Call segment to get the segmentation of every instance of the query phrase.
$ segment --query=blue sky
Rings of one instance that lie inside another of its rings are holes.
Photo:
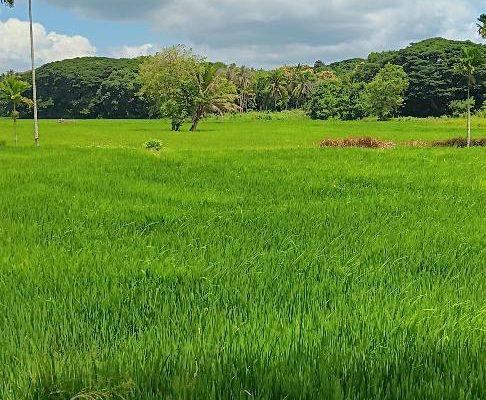
[[[138,46],[145,43],[159,43],[163,45],[169,44],[179,41],[175,35],[163,35],[154,31],[151,25],[142,20],[127,21],[121,20],[111,20],[105,17],[93,17],[70,9],[52,5],[42,0],[34,0],[34,18],[48,30],[69,35],[80,35],[89,39],[97,48],[101,55],[109,55],[112,50],[126,45],[131,46]],[[1,20],[11,17],[28,20],[28,8],[26,2],[18,0],[18,6],[12,9],[2,10]]]
[[[195,51],[212,59],[255,66],[269,67],[282,64],[312,63],[317,59],[329,62],[352,57],[364,57],[371,51],[395,49],[426,38],[440,36],[447,38],[480,41],[475,29],[475,20],[481,12],[486,12],[486,0],[298,0],[182,0],[146,0],[139,2],[124,0],[33,0],[38,64],[60,59],[86,55],[129,56],[151,53],[164,46],[181,43],[191,46]],[[0,9],[0,70],[27,68],[25,60],[28,52],[28,42],[26,38],[27,0],[18,0],[15,9]]]

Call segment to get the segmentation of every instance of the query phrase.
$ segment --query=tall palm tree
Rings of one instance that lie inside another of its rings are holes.
[[[471,141],[471,90],[476,82],[476,74],[478,70],[484,62],[484,56],[482,50],[478,47],[467,47],[463,49],[463,54],[459,61],[455,66],[456,73],[467,77],[468,81],[467,90],[467,129],[468,133],[467,140],[467,146],[470,147]]]
[[[279,69],[272,72],[269,78],[268,86],[270,97],[274,104],[274,110],[277,110],[277,103],[280,101],[288,101],[289,94],[287,87],[287,83],[284,72],[280,69]]]
[[[246,66],[241,66],[234,71],[230,79],[235,85],[237,89],[238,93],[238,99],[239,107],[241,112],[245,112],[248,107],[249,100],[255,96],[252,86],[254,79],[254,71]]]
[[[199,122],[204,116],[206,112],[211,112],[221,114],[227,111],[238,111],[238,106],[234,103],[237,97],[235,85],[227,79],[222,72],[222,64],[202,63],[197,72],[196,79],[198,88],[198,92],[195,103],[195,110],[190,131],[196,131]]]
[[[34,136],[35,143],[38,147],[39,145],[38,115],[37,96],[36,74],[35,67],[34,39],[33,34],[33,27],[32,4],[32,0],[29,0],[29,17],[30,35],[31,55],[32,77],[33,106],[34,112]],[[15,4],[15,0],[0,0],[0,5],[5,5],[12,8]]]
[[[477,24],[479,33],[482,38],[486,39],[486,14],[482,14],[478,19],[479,23]]]
[[[296,106],[298,107],[305,103],[313,88],[315,83],[315,78],[312,70],[308,70],[302,69],[296,75],[294,85],[292,91],[292,95],[296,102]]]
[[[13,120],[14,139],[16,144],[18,143],[17,126],[17,120],[19,116],[18,108],[21,104],[25,104],[32,107],[32,101],[22,95],[24,92],[30,88],[29,84],[17,78],[13,75],[8,75],[0,84],[0,100],[10,104],[13,110],[11,115]]]

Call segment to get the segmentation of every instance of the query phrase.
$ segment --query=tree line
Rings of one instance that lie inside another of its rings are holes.
[[[195,130],[203,116],[212,113],[304,109],[314,119],[333,118],[347,120],[371,116],[385,119],[396,116],[420,117],[467,114],[480,109],[486,98],[486,47],[475,43],[435,38],[412,44],[401,50],[370,54],[366,59],[355,59],[329,64],[318,61],[312,66],[304,65],[284,66],[271,70],[265,70],[210,62],[183,46],[167,48],[154,56],[135,59],[81,58],[47,64],[37,70],[39,93],[39,112],[42,118],[128,118],[169,117],[174,130],[179,130],[184,120],[192,120],[191,130]],[[0,114],[10,114],[13,110],[11,101],[0,104]],[[485,35],[486,15],[479,17],[478,29],[481,35]],[[28,83],[33,83],[29,73],[15,75]],[[19,104],[16,111],[25,112],[25,106]]]

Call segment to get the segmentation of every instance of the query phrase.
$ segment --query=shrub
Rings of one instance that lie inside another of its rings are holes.
[[[144,143],[144,147],[149,150],[154,150],[158,152],[159,151],[162,149],[162,143],[160,140],[156,139],[152,139]]]
[[[450,103],[449,107],[452,114],[452,116],[457,118],[466,116],[469,105],[473,110],[475,103],[474,99],[470,99],[468,100],[455,100]]]
[[[256,117],[257,120],[272,120],[273,118],[271,114],[267,113],[258,113]]]
[[[338,81],[322,81],[315,86],[312,91],[306,105],[307,112],[311,119],[317,119],[326,120],[330,119],[349,120],[361,119],[364,115],[364,111],[360,99],[360,93],[363,89],[363,84]]]
[[[463,148],[467,147],[467,139],[465,138],[453,138],[451,139],[442,140],[438,141],[435,141],[431,144],[435,147],[452,147]],[[485,147],[486,145],[486,138],[481,138],[477,139],[472,139],[471,142],[471,146],[474,147]]]
[[[486,101],[485,101],[482,106],[475,114],[476,116],[486,118]]]
[[[320,147],[350,147],[373,148],[391,148],[395,146],[393,142],[388,141],[384,141],[369,137],[348,137],[350,138],[338,139],[325,139],[320,143]]]

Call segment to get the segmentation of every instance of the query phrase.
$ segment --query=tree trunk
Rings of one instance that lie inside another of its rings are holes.
[[[201,119],[202,119],[203,113],[203,109],[201,106],[197,108],[196,113],[193,118],[192,125],[190,130],[191,132],[195,132],[197,129],[198,124]]]
[[[29,9],[30,31],[31,58],[32,74],[32,89],[33,99],[32,97],[33,102],[34,122],[34,135],[35,145],[39,147],[39,141],[38,118],[37,93],[36,75],[35,64],[34,40],[33,29],[32,4],[32,0],[29,0]]]
[[[468,84],[468,96],[467,115],[467,147],[469,148],[471,144],[471,114],[470,95],[470,84]]]
[[[16,114],[17,116],[16,106],[14,102],[13,107],[13,115],[12,113],[13,119],[13,126],[15,143],[16,147],[18,145],[18,141],[17,126],[16,121],[17,123],[17,119]]]

